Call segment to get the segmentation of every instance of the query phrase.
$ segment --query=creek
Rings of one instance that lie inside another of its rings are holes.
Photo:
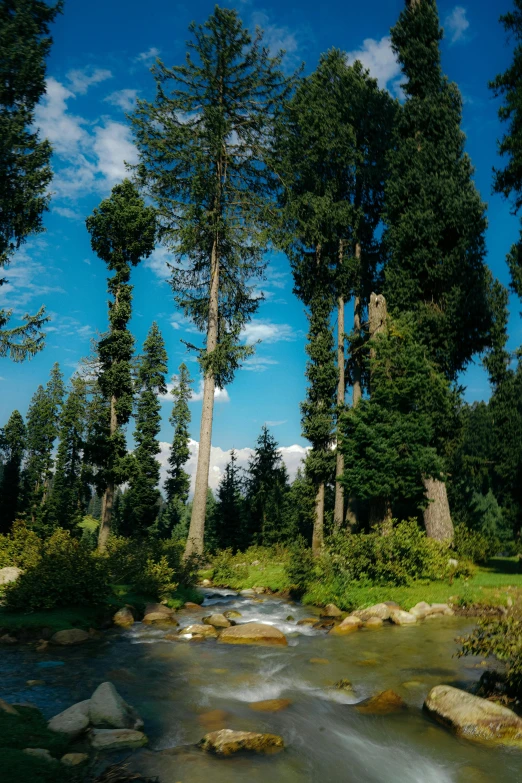
[[[478,659],[453,657],[458,647],[455,638],[473,628],[472,620],[449,616],[402,627],[386,624],[379,630],[364,629],[346,636],[332,636],[296,621],[312,615],[311,609],[273,597],[254,599],[208,589],[204,604],[217,613],[231,608],[242,613],[236,622],[259,621],[275,625],[288,636],[288,648],[219,644],[214,641],[168,641],[164,636],[173,630],[136,623],[130,629],[107,631],[100,642],[69,648],[54,648],[41,655],[28,648],[3,649],[0,658],[1,696],[10,702],[31,702],[50,717],[76,702],[88,698],[99,683],[109,679],[143,718],[150,746],[133,754],[131,767],[164,783],[363,783],[479,783],[522,780],[522,752],[485,746],[457,738],[422,712],[422,704],[431,687],[442,683],[470,689],[484,670]],[[283,736],[286,749],[274,755],[221,758],[206,754],[194,747],[206,732],[222,728],[274,733]],[[398,692],[409,706],[403,712],[380,716],[358,713],[354,704],[387,688]],[[292,701],[288,709],[272,713],[255,712],[250,703],[281,697]],[[178,618],[182,627],[200,621],[205,612],[182,610]],[[353,694],[332,687],[342,678],[353,682]],[[28,688],[26,680],[44,679],[45,685]]]

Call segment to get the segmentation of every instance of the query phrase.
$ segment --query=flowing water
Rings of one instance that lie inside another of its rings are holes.
[[[483,670],[476,659],[453,657],[457,647],[454,638],[472,628],[473,622],[457,618],[442,618],[403,628],[386,624],[379,630],[363,630],[340,638],[295,622],[310,615],[310,609],[275,598],[255,600],[226,591],[208,591],[204,604],[216,612],[234,608],[243,614],[236,622],[260,621],[275,625],[288,635],[289,647],[269,647],[217,644],[215,640],[181,642],[164,639],[169,630],[137,624],[127,631],[111,631],[98,643],[39,654],[29,650],[5,649],[0,659],[1,695],[9,701],[29,701],[50,717],[76,701],[87,698],[101,681],[111,680],[122,695],[142,715],[150,741],[149,748],[136,752],[132,758],[134,768],[165,783],[305,783],[473,783],[522,781],[522,751],[487,747],[457,738],[422,712],[423,700],[432,686],[444,683],[466,688],[478,680]],[[217,758],[194,747],[207,731],[225,728],[276,733],[284,738],[286,750],[273,755]],[[409,707],[404,712],[381,716],[360,714],[353,704],[390,687],[401,695]],[[255,712],[249,704],[277,697],[291,700],[289,708],[275,713]],[[178,614],[181,626],[200,621],[204,613],[183,611]],[[353,695],[332,687],[340,678],[352,681]],[[43,679],[46,685],[28,688],[25,684],[26,679]]]

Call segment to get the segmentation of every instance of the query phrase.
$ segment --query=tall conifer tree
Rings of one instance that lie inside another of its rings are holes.
[[[490,338],[491,310],[488,296],[492,278],[485,264],[485,207],[474,185],[472,164],[464,150],[465,137],[461,129],[462,100],[456,85],[448,81],[441,68],[440,43],[442,36],[435,0],[407,0],[406,7],[392,31],[392,45],[406,78],[403,88],[407,99],[398,118],[386,189],[386,241],[389,257],[385,272],[385,294],[390,313],[395,317],[410,311],[415,314],[417,339],[426,346],[433,361],[438,364],[449,380],[454,381],[475,354],[486,347]],[[430,510],[429,535],[439,538],[452,538],[453,530],[445,488],[439,480],[427,481],[427,494],[434,502]]]
[[[64,528],[73,528],[83,517],[90,494],[86,481],[83,462],[84,456],[84,443],[86,423],[87,393],[86,384],[82,377],[75,376],[71,382],[71,387],[61,412],[59,423],[59,443],[57,451],[56,466],[49,503],[49,510],[48,514],[50,521]]]
[[[164,525],[170,532],[180,521],[182,511],[188,500],[190,485],[190,475],[183,469],[190,456],[190,449],[189,445],[190,437],[189,429],[191,420],[191,415],[188,403],[192,396],[192,381],[187,366],[182,362],[172,393],[175,401],[169,421],[174,428],[173,440],[168,462],[167,478],[164,486],[167,499],[167,506],[163,513]]]
[[[246,497],[249,514],[248,527],[242,547],[245,548],[254,542],[269,545],[285,538],[286,505],[288,494],[288,476],[277,442],[264,424],[257,440],[254,454],[249,463],[246,479]]]
[[[133,462],[129,488],[125,495],[125,525],[122,532],[133,535],[142,535],[152,526],[158,514],[161,496],[158,486],[160,474],[160,465],[156,457],[161,451],[158,439],[161,427],[160,403],[158,395],[167,393],[165,375],[167,371],[167,355],[163,338],[156,323],[154,321],[143,346],[143,353],[139,361],[135,388],[139,395],[136,412],[136,427],[134,434],[136,446],[133,453]]]
[[[10,530],[12,524],[21,508],[21,499],[22,492],[21,473],[26,443],[26,428],[21,415],[16,409],[11,415],[6,425],[0,431],[0,453],[2,460],[2,471],[0,483],[0,533],[5,534]]]
[[[104,485],[104,496],[98,545],[99,551],[104,551],[110,531],[115,487],[128,480],[129,463],[123,426],[129,421],[133,405],[133,393],[131,373],[131,362],[135,340],[128,328],[132,304],[132,287],[129,282],[132,267],[151,254],[154,248],[156,225],[154,209],[146,206],[129,179],[114,187],[109,198],[104,200],[86,221],[87,228],[91,236],[91,248],[107,265],[109,271],[114,273],[108,280],[108,290],[113,299],[109,303],[109,332],[100,341],[98,347],[100,366],[99,387],[106,401],[110,404],[109,437],[103,452],[97,449],[98,456],[101,460],[97,477],[98,486]]]
[[[230,455],[230,460],[227,464],[217,492],[217,501],[212,520],[214,544],[215,548],[219,549],[232,548],[234,552],[247,548],[250,542],[245,538],[245,524],[246,514],[244,493],[244,479],[241,468],[237,466],[237,454],[233,448]]]
[[[205,517],[215,388],[229,383],[244,357],[253,349],[239,345],[240,331],[259,305],[252,282],[263,271],[262,251],[267,242],[264,229],[273,182],[265,165],[266,146],[269,142],[272,116],[286,89],[286,80],[280,71],[280,57],[271,58],[262,41],[262,32],[256,31],[253,40],[234,10],[217,7],[204,25],[190,25],[191,39],[185,64],[169,68],[159,61],[154,69],[157,91],[155,104],[139,101],[133,124],[141,161],[136,170],[142,183],[159,208],[161,238],[174,253],[177,263],[171,267],[173,292],[182,309],[206,335],[204,347],[198,350],[204,378],[203,401],[195,492],[186,555],[203,552]]]
[[[26,240],[29,235],[43,231],[42,214],[47,208],[50,196],[48,186],[52,178],[50,163],[52,151],[49,141],[40,139],[39,132],[34,126],[34,108],[45,92],[45,62],[51,47],[50,26],[62,8],[62,1],[50,6],[42,0],[0,0],[0,11],[0,131],[0,269],[7,265],[12,255]],[[32,356],[43,348],[44,336],[41,330],[47,320],[42,307],[35,316],[25,316],[25,324],[6,330],[12,312],[0,309],[0,357],[8,355],[17,362]],[[0,278],[0,286],[6,281]]]

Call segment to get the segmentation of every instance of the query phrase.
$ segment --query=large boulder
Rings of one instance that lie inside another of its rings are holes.
[[[56,632],[51,638],[51,642],[55,644],[67,646],[78,644],[88,641],[90,638],[89,633],[81,629],[75,628],[67,629]]]
[[[419,602],[413,607],[408,611],[412,614],[418,619],[423,619],[431,613],[431,606],[426,602],[423,601]]]
[[[130,627],[134,622],[134,617],[129,607],[123,607],[115,613],[112,619],[114,624],[120,627]]]
[[[400,610],[392,610],[390,614],[390,619],[394,624],[401,625],[408,625],[417,623],[417,618],[414,614],[398,609]]]
[[[448,604],[439,603],[435,603],[430,606],[430,610],[427,616],[434,615],[454,616],[454,611],[450,608]]]
[[[0,586],[8,584],[16,581],[23,571],[19,567],[9,566],[0,569]]]
[[[336,619],[342,617],[342,613],[340,609],[335,605],[330,603],[326,605],[321,613],[321,617],[326,618],[332,618]]]
[[[53,731],[66,734],[72,738],[78,736],[88,728],[89,724],[89,710],[90,700],[85,700],[73,705],[50,719],[48,723],[48,728]]]
[[[147,624],[164,624],[179,625],[176,619],[174,610],[162,604],[157,603],[155,604],[148,604],[145,609],[143,622]]]
[[[223,630],[218,640],[220,643],[237,644],[279,645],[287,646],[287,640],[284,634],[278,629],[272,626],[258,622],[252,622],[230,627]]]
[[[223,614],[215,613],[203,618],[203,623],[213,626],[215,628],[227,628],[231,626],[230,621]]]
[[[351,615],[342,621],[339,625],[332,627],[329,633],[335,635],[343,635],[351,633],[361,628],[363,624],[362,620],[358,617]]]
[[[91,733],[91,745],[96,750],[108,750],[129,749],[138,748],[144,746],[148,741],[146,736],[143,732],[130,729],[93,729]]]
[[[381,618],[374,616],[375,617],[370,617],[366,620],[365,620],[363,624],[365,628],[372,629],[381,628],[383,625],[383,621]]]
[[[514,745],[522,748],[522,719],[510,710],[491,701],[483,699],[451,686],[440,685],[433,688],[428,695],[424,703],[424,708],[438,720],[451,728],[459,735],[473,740],[493,741],[509,745]]]
[[[239,751],[247,751],[260,752],[271,751],[278,748],[282,749],[284,745],[283,739],[279,736],[270,734],[265,734],[243,731],[236,731],[228,729],[223,729],[219,731],[209,733],[201,740],[200,744],[203,750],[210,751],[220,755],[226,756],[231,755]]]
[[[133,708],[128,705],[118,693],[114,686],[111,682],[103,682],[93,693],[89,702],[89,720],[92,725],[96,727],[108,727],[116,729],[131,728],[135,729],[142,728],[143,724],[136,713]]]
[[[384,603],[380,603],[363,610],[358,610],[352,613],[355,616],[359,618],[364,622],[365,622],[372,618],[376,617],[384,621],[390,619],[390,607]]]
[[[386,690],[361,702],[356,705],[356,710],[364,714],[383,715],[400,711],[406,708],[406,704],[400,696],[392,690]]]
[[[218,634],[214,626],[207,624],[194,624],[182,629],[179,633],[178,637],[193,638],[216,638]]]

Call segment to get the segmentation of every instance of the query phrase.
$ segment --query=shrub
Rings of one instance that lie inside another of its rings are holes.
[[[484,564],[502,548],[498,539],[490,538],[479,532],[471,530],[464,525],[458,525],[455,529],[455,533],[453,545],[458,555],[475,563],[480,564]]]
[[[21,610],[32,611],[70,605],[81,606],[100,606],[104,604],[109,594],[109,585],[103,564],[84,543],[71,537],[70,532],[58,528],[46,542],[40,542],[41,552],[40,559],[23,573],[17,581],[7,586],[5,591],[6,607],[11,610]]]
[[[475,655],[484,657],[493,656],[506,665],[504,680],[509,694],[518,698],[522,698],[522,619],[513,616],[500,618],[489,618],[480,620],[477,628],[469,635],[460,639],[463,648],[456,654],[460,656]]]
[[[218,552],[213,560],[213,567],[212,580],[214,584],[224,586],[234,583],[243,579],[248,575],[248,566],[246,560],[246,554],[239,553],[240,557],[244,562],[240,562],[234,557],[232,549],[229,548]]]
[[[16,566],[23,569],[29,568],[37,564],[41,555],[42,542],[36,533],[28,528],[23,521],[18,520],[13,523],[12,531],[7,535],[0,535],[0,568],[7,566]]]
[[[375,584],[407,585],[417,579],[441,580],[450,574],[448,545],[429,538],[419,527],[415,519],[398,523],[390,535],[384,536],[377,533],[350,535],[337,535],[328,542],[327,550],[322,558],[324,571],[335,579],[343,582],[364,581]]]
[[[316,569],[318,565],[312,553],[311,549],[308,548],[304,539],[300,538],[290,547],[288,561],[286,567],[286,572],[288,577],[292,592],[299,596],[305,592],[314,579]]]

